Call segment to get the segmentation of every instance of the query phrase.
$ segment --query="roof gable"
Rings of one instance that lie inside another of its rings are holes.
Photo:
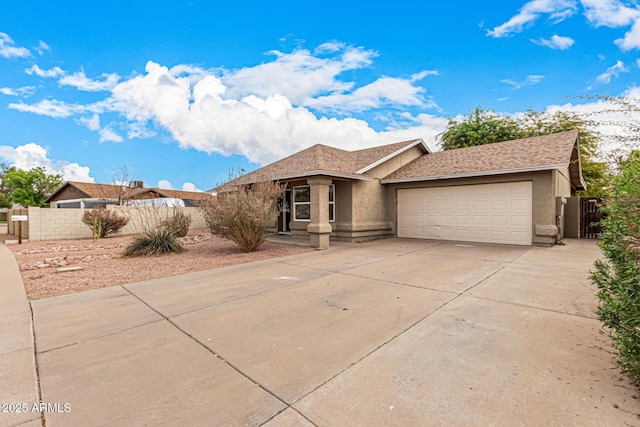
[[[470,176],[498,174],[538,170],[546,170],[569,166],[572,161],[578,161],[574,157],[578,151],[573,149],[578,145],[578,131],[574,130],[552,134],[458,149],[442,151],[422,156],[384,178],[381,183],[390,183],[440,179]]]
[[[318,144],[277,161],[224,184],[224,188],[267,180],[278,180],[315,175],[325,175],[353,179],[369,180],[371,178],[362,174],[379,163],[412,147],[421,144],[425,152],[429,152],[428,148],[421,139],[417,139],[353,151],[348,151],[324,145]]]

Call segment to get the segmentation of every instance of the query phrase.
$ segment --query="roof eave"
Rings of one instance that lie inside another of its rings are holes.
[[[532,172],[559,169],[568,167],[570,163],[563,163],[565,164],[546,165],[517,168],[497,170],[487,171],[481,171],[466,173],[441,175],[391,179],[382,179],[381,182],[383,184],[404,183],[422,181],[430,181],[451,179],[458,178],[474,177],[492,175],[499,175],[515,173]]]
[[[424,149],[426,153],[431,154],[431,151],[424,141],[421,138],[416,140],[412,143],[396,151],[357,171],[356,172],[357,174],[361,174],[366,172],[370,170],[396,156],[416,146],[421,145],[423,149]]]
[[[373,180],[373,178],[357,173],[354,174],[337,172],[322,170],[314,170],[305,172],[273,176],[271,179],[275,181],[285,180],[289,180],[295,178],[305,178],[311,176],[315,176],[320,175],[339,178],[367,181]]]

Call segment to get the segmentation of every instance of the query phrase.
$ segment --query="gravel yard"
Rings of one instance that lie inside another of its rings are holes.
[[[179,239],[186,251],[179,254],[173,254],[156,257],[132,258],[124,258],[120,255],[131,240],[133,236],[110,237],[97,240],[87,239],[31,242],[7,246],[13,252],[19,265],[28,298],[34,300],[72,293],[182,274],[197,271],[219,268],[244,263],[296,254],[314,250],[310,247],[267,241],[257,252],[245,253],[232,242],[213,236],[207,230],[193,230],[184,238]],[[82,267],[71,271],[57,272],[65,268]]]

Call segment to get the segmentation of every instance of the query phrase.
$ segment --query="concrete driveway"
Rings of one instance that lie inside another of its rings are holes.
[[[42,402],[60,405],[44,410],[46,426],[127,425],[405,426],[442,425],[640,425],[640,402],[631,396],[638,392],[619,376],[608,339],[600,333],[593,287],[587,274],[599,252],[594,241],[568,240],[565,246],[543,248],[392,239],[362,244],[337,244],[329,250],[48,299],[32,302],[36,351]]]

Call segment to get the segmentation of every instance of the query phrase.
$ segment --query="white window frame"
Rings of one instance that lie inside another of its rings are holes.
[[[292,197],[291,201],[292,207],[292,221],[306,222],[310,222],[312,219],[301,219],[297,218],[296,211],[298,205],[311,205],[311,201],[307,202],[296,202],[295,197],[296,192],[295,192],[297,188],[309,188],[309,193],[311,190],[309,185],[303,185],[299,186],[294,186],[292,189]],[[329,187],[333,189],[333,201],[328,200],[329,207],[333,212],[333,219],[330,219],[329,222],[335,222],[336,215],[335,204],[336,195],[335,184],[330,184]]]
[[[301,188],[309,188],[309,195],[311,190],[309,185],[303,185],[301,186],[294,186],[292,190],[292,207],[293,205],[292,214],[292,220],[302,222],[310,222],[310,211],[311,199],[309,196],[309,202],[296,202],[295,197],[296,193],[296,189]],[[296,211],[298,205],[309,205],[309,219],[298,219]]]
[[[330,210],[333,214],[333,219],[329,219],[329,222],[335,222],[336,215],[335,206],[336,192],[334,183],[329,185],[330,189],[329,194],[331,194],[331,188],[333,191],[333,202],[329,197],[329,202],[328,200]]]

